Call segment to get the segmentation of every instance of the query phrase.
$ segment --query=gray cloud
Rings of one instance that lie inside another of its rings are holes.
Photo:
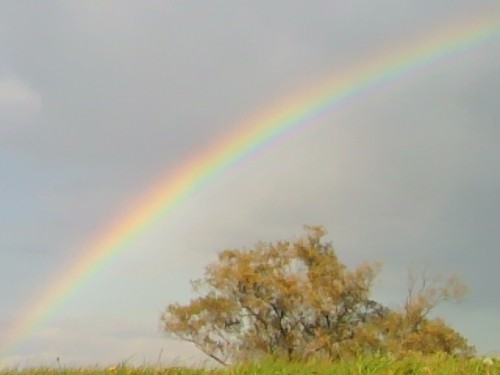
[[[478,2],[348,2],[314,1],[260,2],[244,5],[221,1],[195,7],[184,1],[171,4],[126,1],[99,3],[13,3],[0,5],[0,66],[5,67],[4,81],[0,80],[0,112],[9,115],[8,126],[0,126],[0,263],[6,270],[0,273],[0,309],[6,318],[16,315],[84,248],[96,242],[112,221],[122,218],[147,189],[185,160],[240,126],[251,115],[325,77],[331,77],[452,24],[462,25],[499,9],[495,1],[482,0]],[[163,338],[156,338],[158,313],[169,302],[189,300],[189,280],[198,276],[217,251],[229,247],[250,247],[258,240],[276,240],[300,235],[302,224],[325,224],[341,257],[351,266],[365,259],[382,261],[384,266],[376,293],[386,302],[396,304],[404,291],[398,288],[409,264],[428,264],[438,272],[460,272],[472,288],[471,297],[458,308],[443,308],[442,312],[482,350],[490,350],[499,336],[483,329],[500,310],[494,297],[496,281],[499,174],[496,166],[499,159],[498,48],[495,39],[419,71],[353,102],[352,108],[335,112],[321,124],[313,124],[296,136],[249,157],[201,189],[121,251],[119,255],[91,277],[53,315],[54,336],[29,339],[19,359],[52,361],[57,352],[75,363],[106,363],[122,359],[142,344],[153,362]],[[126,314],[131,320],[114,326],[105,317]],[[78,316],[73,326],[63,323],[71,314]]]
[[[16,77],[11,76],[0,78],[0,115],[3,119],[3,121],[22,121],[31,120],[41,109],[42,105],[40,96],[30,85]]]

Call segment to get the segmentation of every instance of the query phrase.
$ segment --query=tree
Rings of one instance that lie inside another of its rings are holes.
[[[405,303],[399,311],[392,311],[386,318],[384,322],[378,322],[384,333],[381,345],[388,352],[404,354],[409,351],[414,351],[426,354],[430,354],[440,351],[449,354],[468,356],[472,355],[474,350],[461,335],[450,327],[442,320],[437,318],[431,319],[430,314],[437,306],[444,302],[460,302],[468,291],[467,286],[456,276],[444,278],[438,276],[430,277],[424,272],[420,276],[410,269],[408,273],[407,295]]]
[[[431,352],[442,350],[452,352],[462,348],[465,340],[442,321],[431,320],[426,316],[436,305],[446,299],[450,290],[421,288],[417,294],[413,284],[403,312],[392,311],[370,298],[370,291],[379,269],[379,264],[364,263],[351,271],[338,259],[331,243],[321,241],[327,232],[320,226],[305,226],[305,235],[294,241],[282,241],[274,243],[259,243],[251,250],[225,250],[218,254],[218,260],[207,267],[203,278],[192,282],[194,291],[202,295],[186,305],[170,304],[161,317],[162,330],[170,336],[191,342],[199,349],[222,365],[252,357],[270,355],[284,356],[289,359],[301,359],[313,356],[335,359],[345,356],[385,351],[398,352],[406,350],[429,351],[421,349],[432,342]],[[449,288],[458,284],[455,280]]]

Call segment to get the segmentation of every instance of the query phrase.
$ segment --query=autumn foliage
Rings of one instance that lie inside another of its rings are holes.
[[[350,271],[338,258],[331,244],[322,240],[326,233],[323,227],[305,227],[306,234],[296,240],[273,243],[258,243],[252,250],[225,250],[218,254],[218,261],[208,266],[202,279],[193,282],[193,288],[200,296],[186,305],[170,304],[161,317],[161,328],[170,336],[191,342],[199,349],[219,363],[226,364],[270,355],[299,360],[315,357],[332,360],[359,355],[379,354],[404,355],[409,352],[428,354],[440,352],[457,355],[469,355],[473,350],[462,336],[441,320],[432,318],[428,315],[441,302],[458,300],[466,293],[466,287],[456,278],[444,279],[418,278],[410,274],[407,299],[400,309],[392,310],[369,298],[372,286],[379,269],[379,264],[364,263]]]

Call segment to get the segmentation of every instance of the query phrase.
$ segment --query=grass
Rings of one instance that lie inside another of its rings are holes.
[[[461,359],[443,355],[425,356],[414,355],[398,360],[394,360],[387,357],[368,357],[331,363],[318,361],[312,361],[305,363],[268,360],[256,363],[241,364],[227,369],[209,369],[176,367],[164,368],[143,366],[139,367],[117,366],[106,368],[35,368],[19,370],[14,369],[0,371],[0,375],[114,375],[254,375],[262,374],[277,375],[324,375],[398,375],[427,374],[449,375],[462,374],[467,375],[482,374],[491,375],[500,374],[500,361],[485,359]]]

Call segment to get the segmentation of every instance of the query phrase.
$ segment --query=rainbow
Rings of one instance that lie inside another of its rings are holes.
[[[292,133],[317,122],[318,117],[331,115],[335,111],[383,86],[437,62],[445,60],[452,63],[449,57],[468,50],[500,35],[500,14],[494,14],[440,30],[419,41],[373,59],[367,63],[324,80],[319,84],[277,103],[258,115],[252,117],[238,126],[235,131],[188,159],[156,184],[144,195],[144,199],[120,217],[79,253],[76,260],[42,290],[41,294],[24,311],[3,340],[0,352],[2,356],[12,353],[38,327],[48,318],[75,289],[103,267],[151,226],[157,220],[170,214],[188,197],[222,173],[249,156]]]

